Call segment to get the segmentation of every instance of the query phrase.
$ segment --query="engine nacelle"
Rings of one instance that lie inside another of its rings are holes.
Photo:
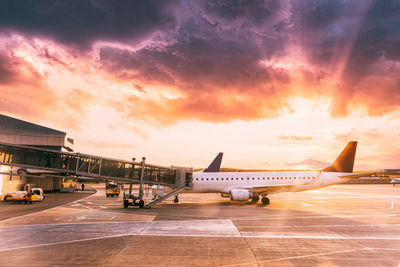
[[[248,201],[250,197],[250,193],[249,190],[241,189],[232,189],[230,192],[231,196],[231,200],[238,201]]]

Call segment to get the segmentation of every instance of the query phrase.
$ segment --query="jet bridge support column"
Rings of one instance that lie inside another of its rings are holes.
[[[127,196],[131,196],[132,194],[132,183],[130,183],[129,186],[129,195]]]
[[[143,157],[142,156],[141,169],[140,177],[139,192],[139,199],[142,200],[144,195],[143,192],[144,173],[145,163],[145,159],[147,158]]]

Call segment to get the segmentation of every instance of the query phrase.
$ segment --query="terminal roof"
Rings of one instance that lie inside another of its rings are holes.
[[[18,135],[41,136],[50,136],[65,137],[67,133],[53,129],[35,124],[14,118],[10,117],[0,114],[0,135]]]

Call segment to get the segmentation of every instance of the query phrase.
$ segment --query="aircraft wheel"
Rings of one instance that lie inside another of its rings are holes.
[[[178,203],[179,201],[179,200],[178,196],[175,196],[174,203]]]
[[[258,202],[259,200],[259,196],[253,196],[252,199],[253,202]]]
[[[145,201],[141,200],[139,202],[139,208],[144,208],[144,202]]]
[[[269,198],[265,197],[263,197],[262,200],[262,204],[267,205],[271,204],[270,203],[270,202]]]

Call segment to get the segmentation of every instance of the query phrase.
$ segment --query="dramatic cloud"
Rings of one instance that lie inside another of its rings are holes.
[[[16,0],[18,1],[2,1],[0,4],[0,30],[11,32],[17,32],[35,37],[45,37],[53,39],[58,42],[65,45],[70,45],[84,50],[89,49],[92,44],[97,41],[131,42],[137,42],[157,31],[167,31],[175,28],[175,20],[173,16],[173,5],[179,5],[170,1],[138,1],[122,0],[118,2],[103,0],[79,1],[81,0],[61,1],[32,0],[24,1]]]
[[[215,122],[247,121],[278,117],[291,108],[291,100],[300,97],[318,100],[322,98],[330,99],[330,113],[335,118],[347,116],[355,110],[361,110],[372,116],[379,116],[398,110],[400,100],[400,3],[394,0],[380,1],[287,0],[227,1],[118,1],[92,0],[88,1],[10,1],[0,3],[0,28],[3,40],[20,36],[28,41],[39,56],[35,63],[27,59],[29,55],[19,55],[17,61],[26,63],[24,68],[5,63],[10,57],[15,59],[14,46],[9,44],[0,56],[0,83],[15,87],[7,90],[14,92],[21,81],[19,72],[30,73],[29,83],[33,91],[49,90],[48,94],[38,93],[49,97],[60,88],[71,91],[66,99],[68,105],[82,98],[85,90],[90,104],[99,105],[99,99],[91,96],[102,95],[100,102],[113,107],[127,118],[146,120],[157,125],[171,124],[183,120],[195,120]],[[62,72],[74,72],[91,85],[94,74],[104,77],[104,88],[86,87],[75,84],[70,86],[49,84],[49,70],[42,66],[52,66]],[[56,53],[34,41],[51,42],[63,49]],[[90,108],[77,104],[76,111],[86,113]],[[81,91],[74,101],[77,87]]]
[[[0,49],[0,90],[1,94],[0,101],[0,112],[19,115],[19,116],[23,115],[31,119],[36,119],[37,117],[44,116],[53,107],[55,100],[55,93],[47,86],[45,78],[30,63],[19,57],[15,56],[7,51]]]

